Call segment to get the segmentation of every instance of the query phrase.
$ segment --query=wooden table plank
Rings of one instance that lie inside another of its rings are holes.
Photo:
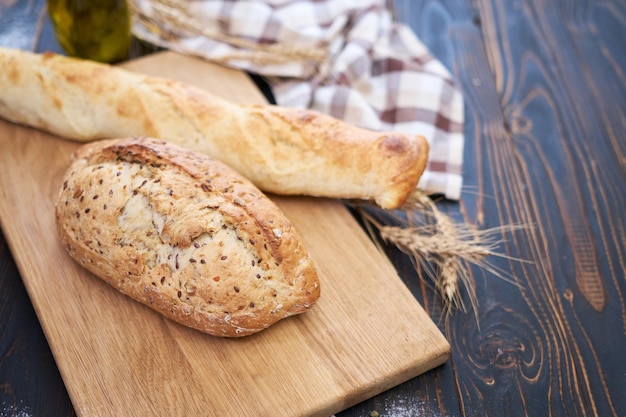
[[[430,39],[435,52],[450,64],[466,95],[466,131],[465,188],[459,210],[450,208],[459,218],[486,228],[507,224],[523,223],[534,226],[525,232],[513,233],[502,247],[508,255],[529,261],[492,260],[495,265],[514,279],[515,286],[474,267],[474,280],[480,303],[477,325],[471,318],[457,315],[444,327],[453,347],[452,369],[462,415],[511,415],[551,413],[555,415],[624,415],[626,405],[622,395],[626,372],[621,358],[625,343],[624,218],[625,194],[624,158],[626,126],[623,103],[626,96],[623,74],[614,63],[625,59],[624,50],[616,51],[623,28],[624,7],[615,4],[593,5],[580,1],[567,8],[560,2],[506,2],[483,0],[472,9],[457,1],[403,3],[405,15],[422,39]],[[598,20],[607,25],[609,10],[613,16],[608,29],[598,29]],[[425,22],[443,23],[429,28]]]
[[[624,257],[625,223],[625,153],[626,51],[622,44],[626,34],[624,2],[618,0],[566,2],[562,0],[529,2],[497,0],[394,0],[400,19],[409,22],[420,38],[460,81],[467,100],[466,117],[465,187],[461,204],[441,202],[439,206],[457,218],[487,227],[516,222],[535,223],[528,233],[507,234],[501,249],[509,255],[531,260],[529,264],[493,258],[492,263],[517,278],[517,287],[474,267],[471,276],[480,298],[480,329],[471,314],[444,315],[436,295],[413,269],[408,258],[390,246],[385,249],[403,279],[453,343],[453,354],[451,362],[339,414],[343,417],[368,416],[373,409],[383,416],[429,415],[466,416],[486,415],[626,415],[625,377],[623,358],[626,335]],[[55,404],[54,377],[46,388],[33,380],[37,355],[48,347],[30,347],[15,326],[0,327],[14,342],[2,352],[1,384],[36,415],[46,401]],[[570,243],[582,221],[588,246],[594,248],[596,265],[604,290],[604,308],[598,312],[578,288],[576,273],[582,271],[579,260],[588,251]],[[21,282],[10,259],[1,265],[0,288],[15,294]],[[16,354],[30,375],[4,376]],[[9,4],[27,5],[44,3],[0,1],[0,19],[6,17]],[[60,406],[57,416],[71,415],[71,411]]]

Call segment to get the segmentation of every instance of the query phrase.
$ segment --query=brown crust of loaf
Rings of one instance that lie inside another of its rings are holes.
[[[172,320],[212,335],[234,337],[255,333],[286,317],[304,312],[314,305],[320,294],[320,286],[315,267],[300,237],[279,208],[245,178],[220,162],[170,143],[147,138],[100,141],[85,145],[77,151],[67,172],[55,206],[58,234],[72,258],[104,281],[136,300],[147,305]]]
[[[208,155],[226,164],[243,175],[264,191],[280,194],[321,196],[332,198],[374,200],[380,207],[391,209],[401,206],[415,188],[425,168],[429,152],[428,142],[421,136],[403,134],[399,132],[377,132],[359,128],[315,111],[286,108],[280,106],[235,104],[193,86],[172,80],[143,75],[120,68],[53,54],[40,54],[0,47],[0,117],[48,131],[60,136],[81,141],[91,141],[96,139],[141,136],[157,137]]]

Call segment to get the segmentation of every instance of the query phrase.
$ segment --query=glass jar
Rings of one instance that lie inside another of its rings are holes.
[[[128,5],[125,0],[47,0],[48,10],[59,43],[68,55],[100,62],[114,63],[124,60],[128,57],[131,40],[131,19]]]

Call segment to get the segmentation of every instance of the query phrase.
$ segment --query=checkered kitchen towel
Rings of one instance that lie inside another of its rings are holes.
[[[393,20],[392,15],[384,0],[141,0],[133,0],[134,20],[133,31],[136,36],[149,42],[178,52],[195,55],[264,76],[271,86],[278,105],[289,107],[314,109],[355,125],[374,130],[389,130],[426,136],[431,148],[428,166],[418,185],[423,192],[445,195],[448,199],[459,199],[462,184],[463,126],[463,100],[448,71],[436,60],[408,27]]]

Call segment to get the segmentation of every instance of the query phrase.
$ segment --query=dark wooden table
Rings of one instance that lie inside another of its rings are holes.
[[[466,102],[464,190],[460,203],[442,201],[439,206],[455,218],[486,228],[510,224],[526,224],[534,227],[506,235],[498,251],[525,262],[503,258],[489,259],[509,280],[504,280],[485,270],[473,267],[470,275],[479,300],[477,311],[444,313],[436,293],[416,273],[407,257],[391,246],[386,249],[401,276],[451,342],[453,352],[449,363],[339,414],[343,417],[378,415],[383,416],[626,416],[626,118],[626,3],[621,0],[439,0],[395,0],[397,18],[410,24],[422,41],[452,71],[463,90]],[[0,237],[0,416],[69,416],[75,413],[4,237]],[[0,44],[38,51],[59,49],[47,20],[44,0],[0,0]]]

